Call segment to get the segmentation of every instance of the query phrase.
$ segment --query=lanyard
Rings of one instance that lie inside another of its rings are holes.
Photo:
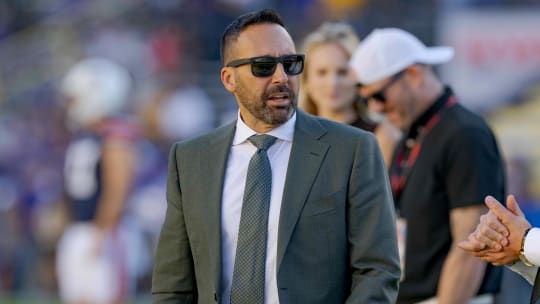
[[[421,150],[422,144],[425,137],[439,122],[443,111],[452,107],[456,104],[456,97],[452,95],[445,103],[444,106],[435,113],[420,130],[415,138],[410,138],[406,139],[404,144],[398,153],[395,162],[395,167],[393,166],[390,176],[390,181],[393,195],[396,202],[398,201],[407,181],[408,176],[416,161]]]

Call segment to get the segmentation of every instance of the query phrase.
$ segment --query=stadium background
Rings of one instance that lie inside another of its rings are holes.
[[[535,226],[540,226],[540,34],[540,1],[510,0],[377,0],[74,0],[0,0],[0,303],[59,303],[54,268],[55,247],[65,222],[62,175],[62,164],[69,133],[62,122],[63,108],[57,87],[63,75],[72,64],[85,56],[105,56],[116,60],[128,67],[136,82],[130,106],[144,128],[145,139],[141,144],[140,178],[129,203],[129,213],[145,242],[148,258],[142,261],[135,303],[148,303],[152,248],[163,214],[166,152],[171,142],[201,133],[230,120],[237,114],[234,99],[223,89],[219,80],[219,38],[225,26],[242,12],[267,7],[276,9],[284,18],[295,41],[299,44],[304,36],[326,20],[341,20],[351,23],[362,38],[375,27],[396,26],[412,32],[428,44],[446,44],[456,48],[456,59],[439,69],[442,78],[453,85],[463,103],[486,117],[498,136],[507,164],[508,188],[523,204],[529,218]]]

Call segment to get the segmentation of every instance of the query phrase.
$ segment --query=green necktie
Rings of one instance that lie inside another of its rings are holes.
[[[265,292],[265,271],[268,216],[272,184],[272,175],[270,163],[267,154],[267,150],[277,139],[271,135],[252,135],[248,140],[257,147],[257,151],[252,157],[248,167],[238,234],[238,240],[234,265],[231,293],[231,304],[263,304]]]

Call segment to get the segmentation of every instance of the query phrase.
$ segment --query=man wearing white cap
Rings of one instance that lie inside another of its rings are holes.
[[[486,212],[482,201],[488,193],[501,200],[505,194],[505,180],[502,162],[494,135],[481,117],[469,111],[459,104],[452,90],[441,82],[432,69],[432,65],[446,63],[453,57],[453,49],[446,47],[427,47],[410,33],[395,28],[375,29],[365,38],[351,59],[351,65],[357,77],[360,95],[370,104],[370,108],[384,113],[389,121],[404,132],[405,136],[395,151],[390,169],[391,184],[398,216],[398,238],[402,240],[400,247],[403,275],[397,303],[491,303],[500,283],[500,270],[468,255],[455,245],[466,238],[475,228],[481,215]]]

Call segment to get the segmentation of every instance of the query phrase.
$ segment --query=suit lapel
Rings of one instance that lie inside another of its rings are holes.
[[[283,257],[299,216],[307,198],[329,146],[329,145],[318,140],[327,132],[319,123],[319,122],[302,112],[298,110],[293,143],[287,173],[282,201],[279,224],[277,254],[277,269],[278,271]]]
[[[201,153],[200,162],[201,173],[209,179],[201,181],[201,190],[202,198],[200,204],[202,214],[206,214],[208,220],[206,224],[207,232],[208,244],[214,277],[215,290],[219,293],[221,272],[221,258],[222,254],[221,249],[221,210],[222,194],[227,160],[231,144],[234,136],[235,121],[219,130],[209,139],[206,146]]]
[[[531,297],[531,302],[529,303],[533,304],[537,302],[540,298],[540,268],[537,272],[534,284],[533,285],[533,289]]]

